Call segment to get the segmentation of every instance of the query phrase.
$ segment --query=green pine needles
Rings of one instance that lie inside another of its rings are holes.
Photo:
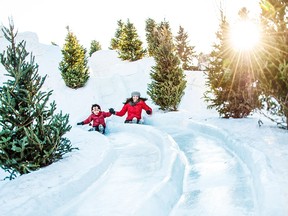
[[[280,0],[276,1],[269,0],[265,1],[261,1],[261,21],[264,28],[262,57],[263,61],[262,65],[264,69],[258,74],[260,87],[263,97],[261,100],[264,104],[268,112],[269,119],[276,122],[279,127],[288,130],[288,51],[288,22],[287,18],[288,4],[287,0]]]
[[[155,31],[156,36],[159,45],[157,49],[153,50],[156,64],[157,65],[153,66],[150,74],[152,82],[148,85],[148,89],[147,93],[151,98],[156,105],[159,105],[160,109],[166,111],[177,111],[179,105],[185,89],[186,85],[185,75],[180,65],[180,61],[178,55],[176,54],[176,50],[175,46],[173,42],[172,35],[171,31],[164,26],[157,31]]]
[[[0,54],[0,60],[7,72],[8,80],[5,82],[0,90],[0,162],[1,168],[10,173],[10,179],[14,179],[18,174],[22,175],[46,166],[62,158],[63,155],[73,150],[69,139],[62,136],[72,128],[68,123],[69,115],[53,114],[56,109],[56,105],[54,101],[48,106],[47,104],[52,93],[52,91],[42,93],[41,88],[47,76],[41,78],[38,73],[38,66],[34,61],[34,57],[25,50],[26,42],[22,41],[16,45],[15,39],[18,32],[14,33],[14,26],[11,20],[9,28],[3,27],[2,30],[5,37],[10,43],[6,51]]]
[[[80,88],[84,86],[87,82],[89,78],[88,58],[87,59],[86,53],[86,49],[83,48],[79,43],[76,37],[69,29],[69,27],[67,27],[68,33],[65,40],[66,42],[63,47],[62,52],[63,58],[59,65],[59,69],[61,72],[62,77],[67,87],[74,89]]]
[[[188,37],[188,33],[183,30],[185,29],[181,26],[179,26],[179,30],[176,37],[175,36],[176,44],[176,49],[182,65],[183,70],[192,70],[197,68],[194,66],[192,66],[192,62],[193,58],[196,58],[196,55],[194,49],[195,47],[189,45]]]
[[[223,12],[221,10],[221,20],[219,30],[216,34],[218,40],[214,45],[210,55],[209,64],[205,73],[207,76],[206,84],[208,89],[204,94],[205,101],[209,103],[208,108],[210,109],[215,108],[221,117],[226,118],[243,118],[248,116],[255,110],[261,108],[261,105],[259,99],[259,92],[257,88],[255,77],[253,75],[256,70],[257,60],[255,57],[248,52],[238,52],[233,50],[229,42],[229,34],[230,26]]]
[[[90,46],[89,57],[91,57],[93,53],[94,53],[102,49],[102,48],[99,42],[95,40],[92,40]]]
[[[118,57],[124,60],[132,61],[136,61],[143,58],[146,54],[146,50],[142,48],[142,42],[139,38],[139,36],[135,27],[133,23],[132,24],[128,18],[126,24],[122,22],[122,20],[117,21],[118,27],[116,31],[115,36],[111,41],[111,49],[113,49],[117,51],[118,55]]]

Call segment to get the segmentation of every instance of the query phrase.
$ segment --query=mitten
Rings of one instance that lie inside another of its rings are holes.
[[[84,122],[78,122],[77,125],[84,125]]]
[[[112,108],[110,108],[109,111],[111,114],[115,114],[116,113],[114,109]]]
[[[150,110],[147,110],[146,112],[149,116],[152,112]]]

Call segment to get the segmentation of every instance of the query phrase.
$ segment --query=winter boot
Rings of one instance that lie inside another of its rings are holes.
[[[101,124],[99,124],[98,128],[100,133],[102,133],[103,135],[104,131],[104,126]]]
[[[134,124],[138,123],[137,118],[135,116],[132,120],[133,125]]]
[[[88,130],[89,131],[96,131],[96,127],[93,127]]]

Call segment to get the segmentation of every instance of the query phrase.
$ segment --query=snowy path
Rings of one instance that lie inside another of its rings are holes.
[[[98,180],[94,182],[70,202],[62,206],[53,213],[53,215],[67,215],[71,216],[94,215],[116,215],[148,215],[150,202],[151,200],[155,199],[155,195],[161,197],[161,193],[166,195],[166,191],[173,187],[182,189],[182,180],[179,185],[168,185],[169,181],[173,179],[176,172],[169,170],[175,166],[179,169],[180,175],[184,176],[185,169],[179,157],[179,150],[173,141],[166,135],[149,126],[131,125],[123,125],[121,122],[121,130],[117,130],[107,135],[108,139],[116,157],[108,169]],[[173,198],[175,204],[180,196],[182,191],[176,191]],[[159,213],[166,216],[168,212],[160,212],[164,210],[159,206]],[[171,201],[171,197],[166,197],[163,203]],[[175,179],[179,180],[179,175]]]
[[[189,162],[184,182],[184,190],[181,198],[171,213],[171,216],[201,215],[205,216],[210,215],[219,215],[224,216],[235,215],[233,216],[253,215],[254,208],[253,197],[249,173],[243,162],[229,151],[223,147],[222,140],[219,140],[215,137],[208,136],[198,131],[188,130],[181,130],[174,128],[170,133],[185,154]]]
[[[210,125],[202,124],[179,117],[179,119],[170,121],[168,112],[165,124],[159,122],[156,116],[152,124],[157,128],[169,134],[175,141],[186,156],[188,162],[186,169],[185,177],[183,181],[183,193],[181,197],[170,213],[169,216],[210,215],[217,215],[226,216],[233,215],[237,216],[256,215],[262,215],[259,212],[259,200],[256,194],[260,193],[262,189],[262,184],[254,185],[257,183],[261,183],[253,173],[256,169],[249,167],[251,162],[245,156],[237,154],[245,152],[249,158],[248,152],[254,152],[250,149],[248,150],[243,146],[239,146],[239,144],[233,140],[233,136],[227,134],[222,129],[211,127]]]

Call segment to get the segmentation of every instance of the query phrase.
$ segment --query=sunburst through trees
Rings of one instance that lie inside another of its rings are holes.
[[[282,128],[288,129],[288,23],[288,2],[283,0],[260,0],[261,12],[259,19],[253,21],[249,17],[249,13],[246,8],[242,8],[239,12],[239,20],[233,24],[229,24],[222,10],[221,11],[221,20],[219,30],[216,34],[218,40],[214,45],[210,57],[209,65],[206,72],[207,78],[206,84],[210,89],[204,93],[205,100],[209,103],[208,108],[216,108],[220,116],[227,118],[231,117],[236,118],[240,118],[245,117],[255,110],[259,110],[263,114]]]
[[[221,117],[228,118],[242,118],[247,116],[254,110],[261,107],[259,99],[259,93],[256,87],[257,82],[256,75],[258,60],[258,56],[254,53],[257,52],[256,43],[254,43],[255,47],[252,49],[252,37],[239,37],[235,33],[235,27],[229,24],[226,17],[221,10],[221,20],[219,30],[216,34],[218,41],[214,44],[214,48],[210,56],[209,65],[206,72],[207,77],[207,81],[206,83],[209,88],[209,90],[205,92],[204,96],[205,100],[209,103],[208,108],[215,108]],[[241,24],[243,28],[248,28],[243,24],[248,22],[248,11],[243,7],[239,12],[239,20],[236,25]],[[249,48],[246,46],[248,42],[250,43]],[[242,40],[237,42],[237,38]],[[246,34],[250,34],[247,31]]]

